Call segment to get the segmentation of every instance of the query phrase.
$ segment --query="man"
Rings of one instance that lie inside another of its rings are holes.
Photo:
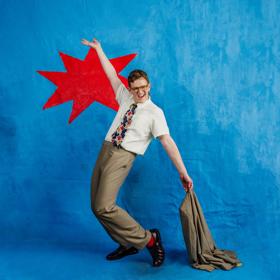
[[[128,89],[123,85],[111,63],[103,52],[100,42],[95,39],[91,42],[83,39],[82,43],[95,49],[105,72],[115,93],[117,101],[119,105],[119,109],[109,130],[106,136],[96,162],[91,181],[91,206],[93,212],[101,224],[113,240],[119,243],[119,247],[114,251],[106,256],[107,260],[112,260],[119,259],[125,256],[138,253],[139,249],[147,248],[151,255],[153,260],[153,266],[159,266],[164,262],[165,254],[159,230],[155,229],[146,230],[124,210],[116,205],[116,198],[119,190],[130,170],[137,155],[144,155],[146,149],[153,138],[158,138],[178,171],[184,188],[187,191],[193,188],[193,183],[185,167],[178,149],[175,143],[169,133],[169,129],[162,109],[153,103],[150,96],[150,90],[151,86],[147,74],[141,70],[135,70],[130,73],[128,79],[129,88]]]

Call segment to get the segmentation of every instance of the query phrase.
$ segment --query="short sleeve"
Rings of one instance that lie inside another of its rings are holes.
[[[154,138],[156,138],[159,136],[166,134],[170,134],[166,119],[164,114],[162,110],[159,110],[155,115],[152,122],[152,131],[151,131]]]
[[[120,83],[120,84],[117,90],[116,95],[116,99],[119,105],[121,105],[127,100],[131,97],[131,93],[128,90],[123,84],[124,83]]]

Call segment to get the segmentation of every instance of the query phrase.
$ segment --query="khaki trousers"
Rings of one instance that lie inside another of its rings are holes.
[[[151,237],[151,232],[146,230],[125,211],[116,204],[116,200],[118,192],[130,170],[137,155],[122,148],[115,147],[111,142],[104,140],[94,168],[91,180],[91,208],[94,214],[112,239],[116,242],[127,247],[133,246],[138,249],[144,249]]]

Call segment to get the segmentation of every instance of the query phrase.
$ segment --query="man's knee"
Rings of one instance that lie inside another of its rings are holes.
[[[106,217],[110,215],[111,213],[115,211],[116,207],[116,205],[115,204],[109,205],[103,206],[105,205],[99,205],[99,206],[95,204],[92,204],[91,207],[93,214],[97,217]]]

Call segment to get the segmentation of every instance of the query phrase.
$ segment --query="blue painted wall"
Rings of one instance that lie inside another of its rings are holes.
[[[280,195],[280,125],[279,111],[280,97],[280,28],[279,24],[280,2],[276,1],[152,1],[137,2],[125,1],[30,1],[1,1],[1,29],[0,108],[1,181],[0,214],[1,238],[3,242],[38,239],[73,243],[78,242],[98,246],[97,238],[101,238],[109,249],[115,246],[91,213],[89,195],[91,174],[99,149],[115,114],[113,110],[96,103],[80,115],[71,125],[67,124],[72,104],[68,103],[43,111],[42,107],[54,91],[55,86],[38,74],[35,70],[64,71],[58,50],[83,60],[88,49],[79,42],[83,38],[91,39],[95,37],[101,41],[104,50],[110,58],[131,53],[139,54],[122,73],[125,77],[133,68],[142,68],[149,74],[152,85],[152,100],[164,110],[172,136],[178,146],[187,168],[194,181],[195,190],[204,210],[209,226],[218,246],[235,250],[245,262],[252,258],[263,265],[258,267],[258,273],[265,272],[273,278],[279,271],[273,261],[279,257]],[[138,157],[132,170],[120,193],[119,202],[146,228],[155,227],[160,228],[167,247],[183,249],[184,245],[180,225],[178,209],[185,194],[178,177],[176,170],[158,141],[154,141],[143,157]]]

